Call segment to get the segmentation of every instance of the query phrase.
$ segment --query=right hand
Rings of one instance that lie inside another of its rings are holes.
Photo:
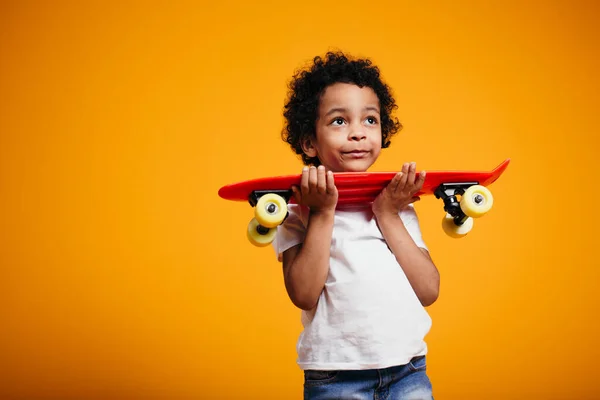
[[[326,171],[322,165],[317,168],[313,166],[303,168],[301,179],[301,185],[299,189],[296,185],[292,187],[293,194],[297,203],[309,207],[311,211],[316,213],[320,212],[335,211],[338,198],[338,192],[334,182],[334,177],[332,171]]]

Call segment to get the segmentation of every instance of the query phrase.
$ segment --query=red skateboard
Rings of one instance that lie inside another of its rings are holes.
[[[445,232],[452,237],[464,237],[473,227],[473,218],[481,217],[490,210],[493,204],[493,196],[487,187],[497,180],[511,161],[507,159],[491,171],[428,171],[421,191],[415,196],[432,195],[443,200],[446,213],[442,225]],[[257,246],[265,246],[271,243],[275,237],[276,227],[282,223],[288,215],[287,204],[295,202],[290,188],[295,185],[300,186],[301,174],[248,180],[224,186],[217,192],[221,198],[234,201],[248,201],[255,209],[255,217],[249,224],[247,233],[249,241]],[[395,177],[396,172],[343,172],[334,174],[335,184],[338,190],[338,207],[372,202],[381,191]]]

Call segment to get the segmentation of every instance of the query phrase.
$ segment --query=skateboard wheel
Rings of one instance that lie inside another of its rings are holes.
[[[268,228],[274,228],[281,224],[285,218],[288,212],[286,200],[277,194],[269,193],[260,197],[255,208],[255,217],[259,224]]]
[[[455,238],[461,238],[471,231],[473,226],[473,219],[469,217],[462,225],[456,225],[454,219],[451,215],[447,213],[442,221],[442,227],[445,233],[449,236]]]
[[[474,218],[479,218],[488,212],[491,208],[493,204],[493,197],[489,189],[480,185],[476,185],[469,187],[461,197],[460,206],[463,212],[468,216]]]
[[[258,247],[263,247],[268,245],[274,240],[276,233],[276,228],[267,228],[260,225],[256,219],[252,219],[248,225],[247,234],[248,240],[254,245]]]

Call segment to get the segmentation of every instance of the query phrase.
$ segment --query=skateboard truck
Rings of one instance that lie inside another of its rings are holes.
[[[460,203],[455,196],[459,195],[462,196],[469,187],[480,184],[478,182],[461,182],[457,183],[443,183],[436,188],[434,192],[435,197],[443,199],[444,203],[444,210],[452,216],[456,225],[459,226],[463,225],[469,217],[464,213],[460,206]],[[473,200],[477,203],[483,201],[483,197],[480,195]]]
[[[256,230],[260,235],[267,235],[269,233],[270,229],[270,228],[265,227],[261,225],[257,225]]]

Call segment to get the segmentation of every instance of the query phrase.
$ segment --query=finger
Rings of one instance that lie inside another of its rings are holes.
[[[332,171],[328,171],[327,174],[327,193],[333,194],[334,193],[337,191],[334,180],[334,175]]]
[[[301,189],[302,193],[308,193],[309,191],[309,168],[305,166],[302,171],[301,182]]]
[[[426,172],[424,171],[420,171],[420,172],[415,183],[415,188],[416,192],[420,191],[422,188],[425,181],[426,176]]]
[[[399,183],[397,187],[397,190],[402,190],[405,188],[407,181],[409,165],[410,164],[406,163],[403,165],[402,172],[402,176]]]
[[[326,193],[326,172],[325,167],[321,165],[321,166],[318,167],[317,172],[317,187],[318,193],[322,194]]]
[[[398,172],[392,179],[388,185],[390,192],[394,193],[396,190],[397,189],[402,177],[403,177],[403,173],[402,172]]]
[[[309,168],[309,194],[310,192],[314,192],[316,191],[317,179],[317,169],[314,165]]]
[[[416,164],[417,163],[413,162],[409,164],[409,169],[407,181],[408,183],[411,187],[414,186],[415,182],[416,170]]]

